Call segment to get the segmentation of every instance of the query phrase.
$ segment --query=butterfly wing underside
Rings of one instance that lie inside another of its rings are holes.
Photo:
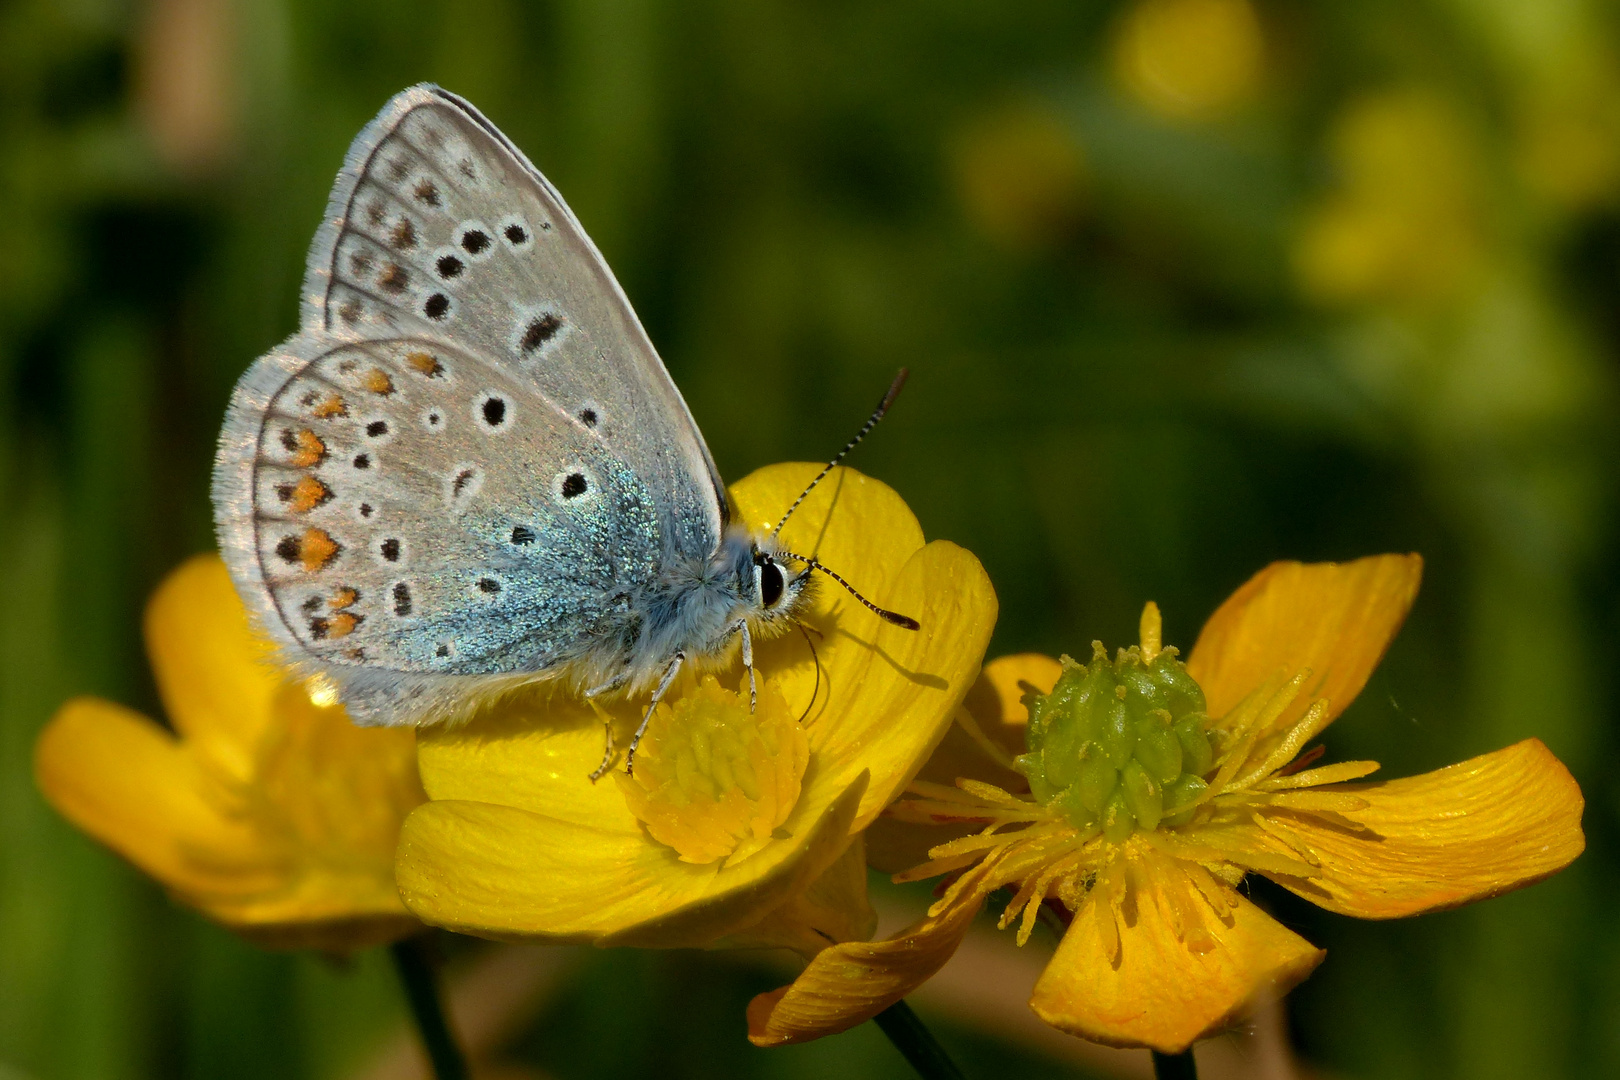
[[[476,676],[491,684],[543,674],[575,656],[671,558],[705,558],[717,545],[726,514],[717,472],[690,414],[607,266],[555,190],[475,108],[442,90],[421,85],[397,95],[352,145],[308,258],[300,333],[255,363],[237,387],[222,437],[215,481],[216,513],[226,562],[258,621],[283,644],[287,658],[331,674],[356,717],[376,723],[450,716]]]

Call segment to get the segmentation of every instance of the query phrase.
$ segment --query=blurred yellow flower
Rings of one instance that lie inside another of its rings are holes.
[[[1117,77],[1134,97],[1156,113],[1174,119],[1207,119],[1220,115],[1253,96],[1260,83],[1264,59],[1264,42],[1258,17],[1248,0],[1140,0],[1126,14],[1114,39],[1113,64]]]
[[[832,941],[864,938],[872,932],[860,832],[901,792],[937,744],[977,673],[996,615],[996,598],[976,558],[950,542],[925,543],[916,519],[893,490],[852,470],[839,469],[816,489],[782,533],[789,549],[814,553],[877,602],[918,619],[922,629],[910,632],[874,618],[839,588],[820,589],[801,633],[755,645],[761,704],[750,720],[746,700],[714,679],[684,681],[658,706],[631,778],[592,785],[588,777],[602,755],[603,725],[590,706],[551,685],[487,709],[466,726],[422,732],[418,756],[430,801],[409,815],[402,833],[396,874],[408,908],[426,922],[485,937],[656,947],[774,944],[812,954]],[[760,470],[732,488],[736,518],[770,526],[817,471],[814,465],[784,464]],[[609,710],[620,737],[639,721],[637,703],[623,701]]]
[[[1063,240],[1082,218],[1087,173],[1077,132],[1047,105],[1020,100],[974,118],[956,133],[951,148],[951,163],[957,191],[968,218],[991,241],[1011,250],[1039,249]]]
[[[148,604],[145,627],[148,652],[172,731],[112,702],[84,696],[67,702],[43,730],[36,744],[35,771],[38,787],[61,814],[166,886],[176,898],[262,945],[347,951],[394,940],[421,928],[399,900],[391,871],[398,830],[407,812],[425,798],[416,774],[412,730],[355,728],[340,707],[317,705],[303,682],[290,680],[272,664],[272,648],[254,633],[220,559],[207,555],[184,563],[162,583]]]
[[[1022,686],[1030,705],[1026,754],[1017,761],[1031,795],[964,778],[954,788],[920,782],[890,813],[917,823],[974,824],[980,831],[935,846],[932,861],[901,878],[957,873],[924,920],[882,942],[841,944],[819,954],[794,984],[756,998],[749,1011],[751,1039],[761,1046],[795,1042],[839,1031],[871,1017],[928,978],[949,958],[991,892],[1008,885],[1018,890],[1000,917],[1026,940],[1044,903],[1071,920],[1030,1001],[1035,1012],[1054,1027],[1099,1042],[1177,1053],[1233,1020],[1259,992],[1284,992],[1308,974],[1325,955],[1248,901],[1236,888],[1248,872],[1257,872],[1329,910],[1366,918],[1390,918],[1443,909],[1517,889],[1559,871],[1583,850],[1581,793],[1567,771],[1537,739],[1407,780],[1350,784],[1378,768],[1372,761],[1309,767],[1317,752],[1295,758],[1361,691],[1416,595],[1421,564],[1417,556],[1380,556],[1346,564],[1274,563],[1235,593],[1207,623],[1185,667],[1161,644],[1158,611],[1151,603],[1143,616],[1142,643],[1109,660],[1098,644],[1089,666],[1025,656],[1000,659],[986,667],[975,724],[993,755],[1014,724],[1012,703]]]
[[[1302,291],[1312,300],[1332,304],[1398,299],[1428,304],[1447,300],[1470,281],[1486,256],[1487,240],[1483,188],[1484,166],[1462,120],[1446,102],[1426,90],[1407,90],[1367,96],[1351,104],[1334,124],[1328,150],[1338,181],[1335,190],[1307,212],[1294,244],[1293,262]]]
[[[1517,163],[1531,190],[1567,209],[1578,210],[1613,204],[1620,195],[1620,74],[1611,55],[1582,55],[1583,63],[1572,63],[1558,73],[1558,78],[1532,83],[1517,109],[1516,128],[1519,140]]]

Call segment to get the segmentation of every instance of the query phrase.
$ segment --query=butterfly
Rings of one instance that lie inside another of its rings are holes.
[[[699,430],[611,270],[555,188],[501,132],[463,98],[426,83],[398,93],[352,143],[308,253],[299,332],[252,364],[235,388],[221,434],[212,486],[222,556],[251,614],[295,668],[323,675],[360,724],[423,724],[459,718],[490,697],[539,679],[564,678],[586,696],[651,693],[636,740],[682,666],[718,667],[740,655],[754,692],[753,641],[789,630],[807,606],[814,570],[827,574],[883,619],[916,630],[914,620],[875,606],[814,558],[784,550],[776,534],[730,522],[724,486]],[[905,372],[846,451],[882,416]]]

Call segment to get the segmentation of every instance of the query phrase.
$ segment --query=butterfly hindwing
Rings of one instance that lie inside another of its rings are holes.
[[[334,666],[364,665],[423,674],[511,674],[543,670],[567,653],[623,593],[657,573],[654,503],[644,485],[586,427],[533,393],[520,379],[444,344],[407,338],[338,345],[300,364],[264,403],[250,468],[251,531],[234,555],[251,560],[265,600],[265,618],[310,659]]]

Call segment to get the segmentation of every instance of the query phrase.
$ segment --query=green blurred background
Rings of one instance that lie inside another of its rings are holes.
[[[186,911],[48,810],[29,775],[33,736],[64,697],[90,691],[157,713],[139,637],[140,605],[167,568],[211,543],[206,485],[212,444],[231,384],[253,358],[294,330],[303,254],[348,141],[395,90],[430,79],[472,98],[556,183],[613,264],[730,479],[773,460],[822,458],[844,441],[902,363],[914,376],[895,413],[854,461],[904,494],[930,534],[962,543],[983,558],[1003,602],[993,653],[1131,641],[1142,601],[1156,598],[1183,646],[1221,597],[1269,560],[1421,550],[1428,579],[1411,620],[1369,688],[1328,737],[1335,758],[1373,757],[1403,776],[1538,735],[1571,767],[1586,793],[1588,853],[1552,882],[1462,911],[1381,925],[1331,916],[1262,884],[1255,893],[1330,956],[1287,1004],[1297,1053],[1330,1075],[1427,1078],[1620,1075],[1615,653],[1620,642],[1616,372],[1620,333],[1620,6],[1600,0],[1144,0],[1135,3],[647,0],[365,0],[5,0],[0,10],[0,1078],[342,1077],[400,1021],[400,996],[381,956],[338,967],[310,957],[260,953]],[[585,960],[525,1033],[514,1056],[554,1076],[904,1076],[905,1068],[870,1027],[808,1048],[757,1052],[743,1041],[742,1004],[775,977],[701,956],[606,953]],[[1083,1075],[958,1024],[943,1034],[977,1075]]]

